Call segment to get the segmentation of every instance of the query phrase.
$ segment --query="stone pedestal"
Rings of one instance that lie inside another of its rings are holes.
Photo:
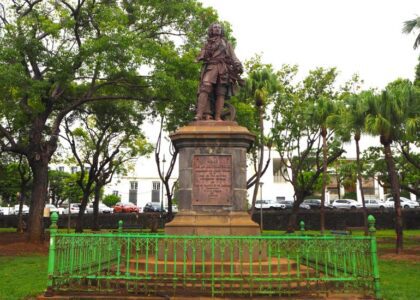
[[[175,147],[179,152],[179,180],[178,207],[179,211],[172,222],[166,224],[165,233],[175,235],[260,235],[259,225],[252,221],[247,211],[246,162],[246,155],[247,151],[255,140],[255,136],[245,128],[240,126],[236,122],[226,121],[197,121],[181,128],[170,136]]]

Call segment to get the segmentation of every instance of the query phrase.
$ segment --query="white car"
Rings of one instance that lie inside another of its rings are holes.
[[[409,199],[405,197],[400,197],[401,207],[404,208],[415,208],[419,207],[419,203],[415,201]],[[390,197],[384,202],[386,207],[391,209],[395,208],[394,201],[395,200],[391,197]]]
[[[332,204],[332,207],[335,209],[355,209],[360,208],[363,206],[355,200],[351,199],[337,199],[339,200],[335,200]]]
[[[287,205],[283,204],[282,204],[276,201],[270,200],[256,200],[255,204],[255,208],[258,209],[285,209]]]
[[[386,208],[386,204],[382,201],[375,199],[368,199],[370,200],[365,200],[365,204],[366,208],[373,209],[382,209]]]
[[[26,215],[29,214],[29,208],[28,206],[24,204],[22,207],[22,215]],[[13,212],[14,210],[14,215],[18,215],[19,213],[19,205],[17,204],[18,205],[14,205]]]
[[[102,203],[99,203],[98,208],[98,213],[112,213],[113,209],[109,207]],[[86,213],[93,213],[94,207],[93,203],[91,203],[87,205],[86,209]]]
[[[78,203],[71,203],[70,206],[70,214],[78,214],[80,209],[80,204]],[[64,214],[69,214],[69,209],[67,206],[64,210]]]

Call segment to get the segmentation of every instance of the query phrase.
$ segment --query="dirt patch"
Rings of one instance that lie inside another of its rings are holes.
[[[48,255],[48,249],[49,243],[46,241],[42,243],[38,244],[26,243],[26,235],[12,232],[6,232],[0,234],[0,256],[24,256],[37,254],[40,255]]]
[[[382,249],[380,254],[379,252],[379,258],[387,260],[400,261],[420,262],[420,246],[411,246],[411,247],[404,249],[402,254],[397,254],[395,253],[395,249]]]

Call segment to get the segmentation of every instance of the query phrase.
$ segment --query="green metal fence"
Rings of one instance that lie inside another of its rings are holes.
[[[52,217],[48,291],[50,295],[55,293],[82,292],[101,294],[114,293],[132,295],[208,295],[212,296],[239,295],[289,295],[320,294],[333,291],[346,292],[356,292],[381,298],[377,263],[374,218],[370,217],[370,236],[307,236],[303,235],[281,236],[178,236],[135,234],[123,233],[121,220],[119,226],[119,233],[110,234],[62,234],[56,232],[56,219]]]

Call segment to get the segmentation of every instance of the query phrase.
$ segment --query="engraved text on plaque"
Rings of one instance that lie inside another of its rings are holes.
[[[231,205],[232,185],[232,159],[231,155],[195,155],[193,159],[193,187],[192,196],[193,198],[192,205]]]

